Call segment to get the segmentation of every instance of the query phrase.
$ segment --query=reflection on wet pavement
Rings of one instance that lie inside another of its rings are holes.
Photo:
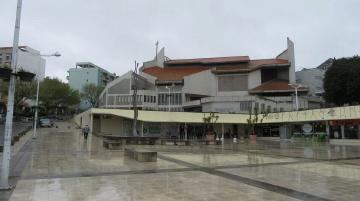
[[[69,123],[59,123],[59,128],[42,129],[37,140],[33,142],[29,150],[30,156],[21,177],[10,199],[11,201],[42,200],[50,201],[59,200],[184,200],[354,200],[360,196],[360,169],[359,165],[360,147],[356,146],[266,141],[249,142],[245,141],[234,144],[228,140],[224,145],[195,146],[178,146],[168,145],[142,146],[159,152],[158,162],[143,163],[124,158],[122,150],[107,150],[102,147],[102,139],[94,136],[84,141],[78,129],[67,129]]]

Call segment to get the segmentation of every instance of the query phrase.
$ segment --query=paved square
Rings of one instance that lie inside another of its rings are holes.
[[[296,143],[288,142],[264,141],[250,142],[246,141],[235,143],[228,141],[223,145],[204,145],[182,146],[167,145],[141,146],[144,148],[158,151],[158,161],[145,163],[138,162],[124,157],[123,150],[107,150],[102,147],[102,139],[93,135],[85,142],[81,136],[79,130],[67,128],[70,123],[59,123],[59,128],[40,129],[39,136],[35,141],[29,141],[19,153],[23,162],[16,165],[17,169],[24,169],[19,173],[13,172],[13,177],[18,179],[16,187],[9,198],[3,193],[2,200],[21,201],[49,201],[112,200],[122,200],[126,201],[139,200],[195,200],[255,200],[357,200],[360,195],[360,167],[356,156],[360,156],[360,148],[356,146]]]

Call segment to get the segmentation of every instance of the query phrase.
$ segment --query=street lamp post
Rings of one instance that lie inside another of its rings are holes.
[[[12,133],[13,115],[14,104],[15,84],[16,80],[15,75],[11,74],[10,78],[8,96],[7,111],[5,127],[3,147],[3,154],[1,172],[0,184],[0,188],[9,190],[11,187],[8,182],[9,176],[10,161],[11,153],[10,155],[11,147],[11,137]],[[12,55],[11,68],[13,73],[15,73],[17,64],[18,48],[20,28],[21,13],[22,5],[22,0],[18,0],[17,3],[16,19],[15,24],[13,43]]]
[[[171,99],[171,88],[175,87],[174,86],[174,84],[170,85],[172,86],[166,86],[166,90],[167,88],[169,90],[168,95],[169,99],[168,97],[169,102],[168,100],[168,108],[170,113],[171,109],[171,101],[170,103]]]
[[[295,92],[296,100],[295,98],[296,105],[296,109],[298,112],[299,108],[298,93],[298,88],[304,87],[300,84],[292,83],[290,83],[289,86],[292,86],[290,87],[294,88]]]
[[[34,122],[33,137],[31,138],[36,139],[37,131],[37,122],[38,116],[39,98],[39,94],[40,80],[38,76],[37,79],[37,84],[36,101],[36,106],[35,111]],[[28,53],[35,56],[39,56],[38,69],[38,74],[39,76],[41,61],[41,57],[60,57],[61,55],[60,53],[56,52],[52,54],[44,54],[44,55],[32,53],[25,49],[20,49],[20,50]]]

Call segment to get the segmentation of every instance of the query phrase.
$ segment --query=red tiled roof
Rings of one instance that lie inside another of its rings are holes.
[[[264,83],[259,86],[254,88],[250,90],[250,93],[261,93],[265,92],[269,93],[274,92],[293,92],[294,90],[295,89],[290,86],[289,85],[289,80],[275,79]],[[307,91],[308,89],[304,87],[300,87],[299,89],[298,87],[298,91]]]
[[[256,60],[251,60],[247,63],[234,65],[230,66],[226,66],[216,67],[213,71],[213,72],[218,73],[222,73],[241,72],[247,72],[255,70],[263,67],[272,66],[289,66],[290,64],[287,60],[281,59],[260,59]]]
[[[178,59],[165,61],[166,64],[170,65],[189,64],[202,64],[221,63],[234,63],[247,62],[250,60],[249,56],[234,56],[232,57],[224,57],[206,58],[187,59]]]
[[[190,67],[192,68],[186,67],[180,67],[162,68],[158,67],[154,66],[156,67],[152,67],[144,69],[143,72],[153,76],[157,78],[158,80],[163,81],[170,81],[168,80],[175,81],[182,80],[184,77],[189,75],[203,71],[208,69],[209,68],[199,67]]]

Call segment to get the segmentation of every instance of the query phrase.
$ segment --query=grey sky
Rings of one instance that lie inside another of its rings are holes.
[[[152,59],[155,53],[155,43],[158,39],[161,46],[165,46],[167,56],[171,58],[186,58],[247,55],[251,58],[270,58],[274,57],[286,48],[286,37],[289,36],[295,43],[296,64],[297,69],[316,66],[329,57],[352,56],[360,52],[360,37],[359,14],[360,0],[300,0],[296,1],[282,0],[263,1],[257,0],[177,0],[144,0],[140,1],[128,0],[23,0],[23,7],[20,38],[20,44],[30,46],[44,53],[50,53],[57,50],[62,53],[63,57],[47,59],[47,66],[46,75],[55,76],[65,80],[69,68],[74,67],[75,62],[82,61],[90,61],[117,74],[121,74],[133,68],[134,59],[141,62]],[[11,46],[15,19],[16,0],[0,0],[0,46]]]

